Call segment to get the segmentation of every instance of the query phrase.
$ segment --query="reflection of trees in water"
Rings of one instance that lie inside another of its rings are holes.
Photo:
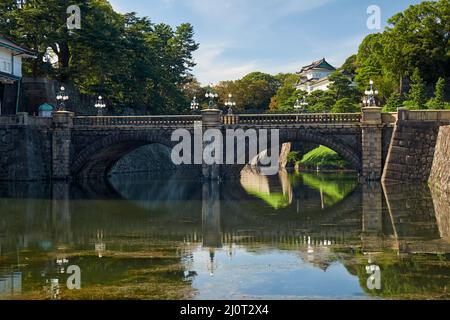
[[[367,258],[360,253],[356,253],[354,256],[356,260],[351,263],[348,261],[344,261],[344,265],[350,273],[358,277],[361,287],[366,293],[375,297],[409,299],[450,299],[450,294],[447,289],[450,284],[450,263],[449,258],[439,255],[425,254],[416,254],[405,257],[399,257],[396,252],[385,252],[375,257],[375,263],[380,267],[381,277],[381,289],[377,290],[370,290],[367,285],[367,280],[369,276],[366,271],[367,262]]]
[[[338,174],[306,173],[302,173],[300,176],[304,184],[320,192],[324,205],[328,207],[333,205],[341,201],[346,197],[352,192],[354,191],[358,184],[356,177],[352,174]]]
[[[321,199],[321,208],[330,207],[341,201],[357,188],[358,184],[357,177],[352,174],[330,174],[312,173],[290,174],[285,170],[281,170],[277,176],[265,176],[261,174],[255,169],[247,166],[241,173],[240,183],[246,192],[261,199],[275,209],[285,208],[292,204],[294,197],[294,193],[300,193],[305,192],[298,187],[306,186],[317,192]]]
[[[259,198],[275,209],[284,208],[288,206],[292,203],[293,196],[292,187],[289,182],[288,175],[286,170],[281,170],[277,176],[266,176],[259,173],[255,167],[245,167],[241,172],[240,183],[246,192]]]

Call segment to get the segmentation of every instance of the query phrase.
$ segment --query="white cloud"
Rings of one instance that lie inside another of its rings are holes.
[[[222,80],[235,80],[255,70],[257,67],[256,63],[252,61],[241,63],[227,59],[224,59],[223,55],[226,50],[230,50],[234,47],[229,43],[201,45],[198,51],[194,54],[194,58],[198,65],[194,69],[194,73],[200,82],[205,85],[209,83],[209,82],[216,83]]]

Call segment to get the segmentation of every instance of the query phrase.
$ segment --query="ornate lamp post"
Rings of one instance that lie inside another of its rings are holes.
[[[306,102],[304,98],[300,99],[302,100],[298,99],[297,99],[294,105],[294,109],[299,113],[301,112],[304,113],[306,108],[307,105],[308,107],[308,103]]]
[[[228,107],[227,113],[228,115],[232,115],[233,114],[233,110],[232,108],[236,106],[236,103],[233,98],[233,95],[231,93],[228,95],[228,99],[225,103],[225,106]]]
[[[371,80],[369,81],[370,89],[365,91],[365,95],[366,95],[363,100],[363,104],[367,107],[376,107],[376,101],[375,97],[379,94],[378,90],[374,90],[374,86],[373,88],[374,82]]]
[[[95,104],[95,108],[97,108],[98,112],[98,116],[102,116],[103,112],[103,108],[104,110],[106,107],[106,103],[104,101],[102,96],[99,96],[97,102]]]
[[[69,97],[65,91],[65,87],[61,85],[60,90],[57,94],[56,98],[58,105],[58,111],[65,111],[65,103],[68,99],[69,101]]]
[[[194,113],[196,113],[199,108],[200,105],[197,100],[196,96],[194,96],[190,106],[191,111]]]
[[[205,95],[206,98],[210,100],[208,105],[208,109],[214,109],[215,105],[216,107],[214,100],[218,98],[219,96],[217,93],[213,92],[212,87],[212,86],[210,85],[206,94]]]

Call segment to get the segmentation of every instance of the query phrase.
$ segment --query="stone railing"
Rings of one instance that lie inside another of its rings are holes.
[[[202,120],[201,116],[187,115],[181,115],[177,116],[116,116],[118,117],[110,116],[85,116],[75,117],[73,122],[75,126],[185,126],[194,125],[194,122]]]
[[[399,116],[401,121],[450,121],[450,110],[413,110],[399,109]]]
[[[13,125],[18,123],[18,120],[16,116],[15,115],[13,116],[1,116],[0,119],[0,125]]]
[[[24,125],[50,127],[52,123],[52,118],[48,117],[33,117],[28,115],[24,113],[20,113],[16,115],[4,116],[0,116],[0,125]]]
[[[361,113],[355,113],[327,114],[321,113],[319,114],[268,114],[250,115],[228,116],[224,116],[224,124],[299,124],[353,124],[361,122]]]
[[[398,117],[398,113],[396,112],[391,112],[389,113],[382,113],[382,122],[385,124],[395,124],[397,121]]]

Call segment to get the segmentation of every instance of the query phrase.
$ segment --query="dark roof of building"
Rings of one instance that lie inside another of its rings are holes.
[[[37,52],[36,52],[16,43],[16,42],[7,37],[2,34],[0,34],[0,47],[3,47],[11,50],[16,52],[20,54],[24,54],[31,57],[35,57],[37,56]]]
[[[309,65],[302,67],[302,69],[298,72],[296,73],[300,74],[304,72],[309,70],[318,68],[325,69],[329,70],[334,71],[337,69],[327,62],[325,58],[320,59],[322,60],[318,60],[313,62]]]

